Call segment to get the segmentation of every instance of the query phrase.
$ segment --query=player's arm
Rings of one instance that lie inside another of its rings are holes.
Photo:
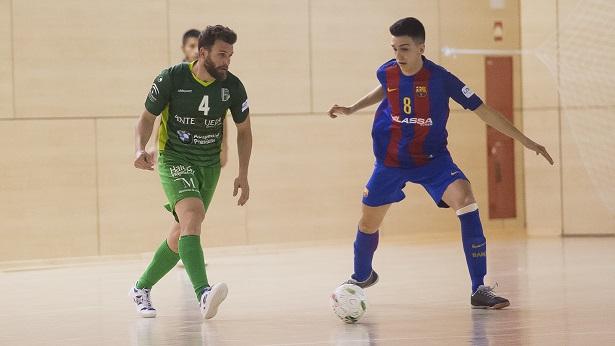
[[[146,98],[145,105],[145,109],[139,118],[135,127],[135,144],[136,158],[134,164],[136,168],[147,170],[154,170],[154,159],[152,155],[145,150],[153,130],[156,117],[161,114],[165,107],[169,104],[170,98],[171,83],[169,69],[162,71],[154,80],[150,92]]]
[[[243,206],[249,198],[248,170],[252,147],[252,134],[250,120],[248,115],[242,123],[236,123],[237,131],[237,142],[239,162],[239,173],[237,178],[235,179],[233,196],[237,195],[239,189],[241,189],[241,194],[238,200],[238,205]]]
[[[373,105],[381,101],[384,97],[384,91],[382,85],[378,85],[378,86],[350,107],[340,106],[336,104],[332,106],[328,112],[328,114],[331,118],[335,118],[340,115],[349,115],[369,106]]]
[[[238,205],[243,206],[248,201],[249,197],[248,170],[252,147],[252,137],[251,124],[249,114],[249,105],[246,91],[242,83],[239,80],[237,84],[230,93],[235,96],[232,100],[230,110],[235,124],[237,128],[237,145],[239,165],[239,172],[237,177],[234,182],[234,187],[233,196],[237,196],[239,189],[241,189],[241,193],[238,201]]]
[[[153,135],[149,144],[146,148],[147,153],[153,158],[153,162],[155,163],[156,161],[158,149],[158,145],[159,129],[161,125],[161,119],[160,117],[156,117],[153,127],[152,133]]]
[[[533,151],[538,155],[541,155],[553,166],[553,160],[547,151],[545,147],[533,141],[526,136],[519,130],[502,114],[488,105],[484,103],[474,110],[474,113],[487,124],[502,133],[520,142],[527,148]]]
[[[483,102],[480,97],[476,94],[456,76],[448,71],[445,76],[445,87],[447,95],[463,107],[474,112],[486,123],[500,132],[508,136],[521,142],[524,146],[540,155],[544,156],[549,163],[553,165],[553,161],[544,147],[534,142],[528,138],[511,123],[500,113]]]
[[[225,117],[223,123],[223,135],[221,147],[220,158],[220,163],[221,167],[225,166],[228,160],[228,138],[227,134],[228,130],[228,122],[227,117]]]
[[[145,109],[139,118],[135,127],[135,147],[136,157],[133,165],[137,168],[147,170],[153,170],[154,162],[151,154],[148,153],[145,148],[151,136],[156,116]]]

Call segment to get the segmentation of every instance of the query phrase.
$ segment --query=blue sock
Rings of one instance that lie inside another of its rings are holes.
[[[379,237],[379,231],[372,234],[367,234],[358,230],[354,244],[354,273],[352,276],[353,279],[359,281],[364,281],[369,278],[372,271],[372,261],[374,253],[377,249]]]
[[[472,282],[472,292],[475,292],[479,285],[483,285],[486,272],[486,240],[484,236],[477,205],[469,206],[471,211],[463,212],[467,207],[460,209],[458,213],[461,225],[462,240],[467,264]]]

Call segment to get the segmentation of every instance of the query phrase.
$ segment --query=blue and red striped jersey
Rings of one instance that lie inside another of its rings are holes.
[[[372,130],[373,147],[377,162],[389,167],[412,168],[421,166],[440,155],[448,153],[446,124],[449,116],[449,97],[454,100],[466,109],[475,110],[484,102],[455,76],[444,68],[423,57],[423,68],[413,76],[404,76],[394,58],[377,69],[377,76],[386,94],[376,111]]]

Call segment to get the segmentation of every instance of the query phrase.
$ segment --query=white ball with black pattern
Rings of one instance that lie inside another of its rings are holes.
[[[362,317],[366,310],[367,302],[366,296],[362,288],[356,285],[350,284],[343,284],[334,291],[331,296],[331,305],[335,314],[343,321],[350,324],[357,322]]]

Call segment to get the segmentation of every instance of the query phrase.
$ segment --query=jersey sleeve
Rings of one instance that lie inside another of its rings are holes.
[[[383,68],[379,68],[376,73],[377,78],[383,88],[386,88],[386,73]]]
[[[248,117],[249,111],[249,106],[248,102],[247,93],[243,85],[240,80],[237,80],[237,84],[234,89],[235,89],[232,94],[232,98],[231,102],[230,109],[234,122],[238,124],[243,122]]]
[[[151,89],[145,101],[145,108],[151,113],[157,116],[161,113],[168,104],[170,100],[171,90],[171,81],[169,69],[165,69],[157,76],[153,82]]]
[[[464,109],[474,110],[484,103],[478,95],[477,95],[466,85],[458,78],[450,72],[446,72],[445,82],[445,86],[448,96],[463,107]]]

